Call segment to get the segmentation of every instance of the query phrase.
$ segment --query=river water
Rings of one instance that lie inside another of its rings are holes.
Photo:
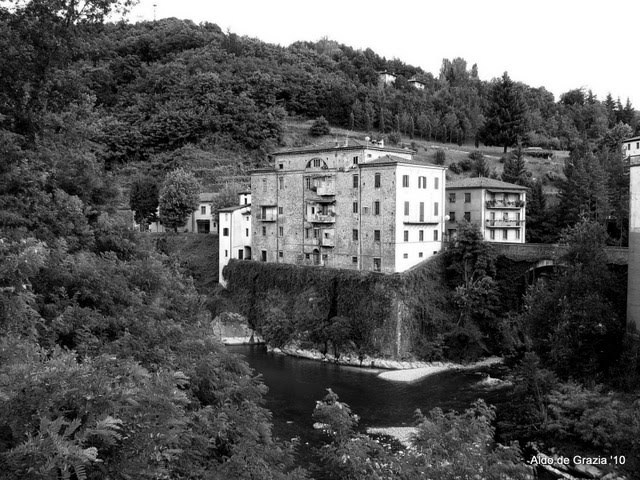
[[[394,382],[382,379],[377,376],[380,371],[332,364],[271,353],[263,346],[232,346],[229,350],[242,356],[256,372],[260,374],[269,390],[265,398],[266,406],[273,414],[274,434],[286,441],[298,436],[303,442],[313,444],[319,442],[318,433],[312,429],[312,415],[316,402],[326,396],[326,389],[330,388],[360,416],[360,428],[373,427],[408,426],[413,424],[415,410],[419,408],[424,414],[437,406],[445,410],[463,410],[478,398],[483,398],[489,403],[498,404],[502,397],[500,390],[485,388],[480,382],[488,372],[494,377],[499,374],[496,367],[474,371],[443,372],[412,383]]]

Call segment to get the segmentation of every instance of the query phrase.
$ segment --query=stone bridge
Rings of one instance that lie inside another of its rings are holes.
[[[554,244],[516,243],[491,243],[497,253],[515,261],[520,261],[535,262],[542,266],[552,265],[554,259],[561,255],[566,251],[567,247]],[[626,265],[628,262],[628,248],[624,247],[605,247],[608,264]]]

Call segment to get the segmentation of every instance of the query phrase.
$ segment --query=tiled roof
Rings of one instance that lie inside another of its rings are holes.
[[[374,150],[379,150],[392,152],[413,153],[413,150],[385,146],[383,147],[378,145],[373,142],[354,138],[339,138],[338,141],[329,141],[320,143],[320,144],[301,147],[295,147],[282,149],[272,152],[272,155],[278,155],[302,153],[323,152],[339,150],[347,150],[367,148]]]
[[[636,141],[640,140],[640,136],[636,136],[624,140],[623,143],[629,142]]]
[[[430,167],[438,169],[445,169],[445,167],[438,166],[421,160],[415,159],[407,159],[400,157],[392,155],[384,155],[386,156],[379,157],[373,160],[369,161],[359,164],[359,167],[363,168],[369,166],[391,165],[394,164],[406,164],[413,165]]]
[[[515,184],[484,177],[475,177],[471,178],[466,178],[445,184],[447,189],[454,188],[483,188],[527,190],[527,187]]]
[[[204,192],[199,194],[199,201],[202,202],[210,202],[214,200],[218,195],[217,193],[211,192]]]
[[[219,212],[232,212],[243,208],[250,207],[250,204],[246,204],[242,205],[238,205],[229,207],[222,208],[217,211]]]

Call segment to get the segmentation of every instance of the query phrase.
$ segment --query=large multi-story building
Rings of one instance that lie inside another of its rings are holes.
[[[230,259],[248,260],[252,259],[251,241],[252,236],[251,215],[251,196],[250,192],[240,192],[238,205],[219,209],[218,212],[218,218],[220,227],[219,242],[219,283],[226,287],[226,282],[222,274],[223,268],[229,263]]]
[[[455,239],[459,222],[465,221],[479,225],[485,241],[496,242],[525,243],[525,205],[527,188],[519,185],[482,177],[476,178],[467,178],[446,184],[446,211],[447,219],[446,226],[448,239]]]
[[[627,308],[627,322],[630,327],[640,333],[640,145],[635,142],[640,142],[640,137],[635,137],[624,141],[625,146],[631,144],[634,148],[627,148],[629,163],[630,191],[629,234],[628,265]]]
[[[424,260],[440,250],[443,230],[445,168],[413,159],[412,150],[386,147],[381,143],[364,142],[351,139],[347,143],[282,150],[271,155],[271,167],[256,170],[251,174],[253,236],[252,245],[254,260],[295,264],[322,265],[331,267],[392,273],[403,271]]]

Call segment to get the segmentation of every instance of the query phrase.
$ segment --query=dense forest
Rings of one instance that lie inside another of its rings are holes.
[[[265,161],[265,153],[281,144],[286,117],[325,118],[333,125],[380,135],[511,147],[517,144],[572,150],[561,200],[568,215],[546,224],[544,204],[538,212],[546,236],[561,224],[569,243],[594,247],[572,260],[574,268],[528,292],[527,308],[501,325],[512,334],[511,350],[523,408],[502,420],[533,433],[584,442],[594,448],[618,449],[637,459],[638,407],[617,397],[600,395],[596,381],[627,391],[636,388],[638,347],[634,336],[623,336],[619,311],[600,322],[615,295],[584,279],[603,269],[598,252],[607,235],[600,228],[612,216],[624,231],[625,175],[618,142],[640,128],[634,107],[610,96],[602,100],[579,88],[554,99],[550,92],[514,81],[507,75],[490,81],[480,80],[477,66],[468,67],[463,59],[444,60],[438,75],[325,39],[282,47],[222,31],[217,25],[170,19],[134,24],[104,22],[108,15],[129,6],[130,0],[35,0],[2,2],[0,11],[0,468],[8,479],[161,478],[412,478],[424,471],[437,478],[469,478],[480,470],[489,478],[528,478],[517,444],[495,445],[495,411],[480,401],[462,414],[435,412],[418,416],[415,450],[397,456],[357,432],[357,418],[331,391],[310,414],[327,427],[327,444],[317,454],[319,467],[302,468],[296,464],[293,444],[281,442],[271,434],[270,414],[262,405],[265,387],[249,368],[212,339],[206,301],[174,258],[159,252],[149,240],[135,235],[117,210],[127,203],[121,178],[144,177],[159,185],[168,173],[184,167],[205,186],[244,181],[247,169]],[[459,325],[481,325],[492,317],[475,318],[468,298],[495,314],[478,287],[493,287],[486,261],[467,285],[456,272],[454,250],[450,282],[462,285],[451,299],[461,310]],[[378,72],[385,70],[397,74],[394,85],[380,86]],[[515,155],[509,171],[514,181],[526,179]],[[547,325],[551,308],[564,320],[559,326]],[[623,346],[612,359],[603,352],[622,342]],[[425,90],[417,90],[408,82],[412,77],[424,83]],[[577,288],[585,294],[573,302],[567,300]],[[539,333],[545,329],[558,333],[551,341]],[[589,430],[594,421],[603,428]]]

